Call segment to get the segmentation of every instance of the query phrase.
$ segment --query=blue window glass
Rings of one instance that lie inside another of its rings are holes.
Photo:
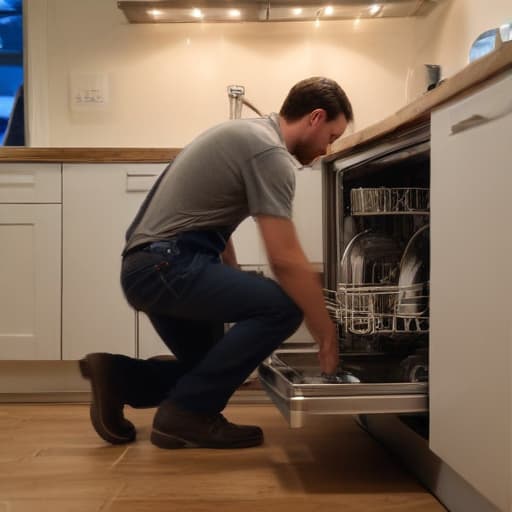
[[[478,37],[473,44],[470,51],[470,62],[484,56],[489,53],[495,49],[496,41],[496,29],[492,29],[485,32]]]
[[[0,143],[12,145],[24,145],[23,96],[23,83],[24,79],[23,66],[23,35],[22,0],[0,0]]]
[[[512,23],[506,23],[497,28],[491,29],[484,32],[478,36],[471,47],[469,61],[471,62],[479,58],[480,58],[494,50],[502,43],[512,40]]]

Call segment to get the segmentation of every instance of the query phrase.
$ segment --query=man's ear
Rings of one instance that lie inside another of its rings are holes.
[[[326,118],[326,111],[323,109],[319,108],[314,110],[310,113],[310,114],[309,118],[311,127],[312,126],[316,126],[320,123],[324,121]]]

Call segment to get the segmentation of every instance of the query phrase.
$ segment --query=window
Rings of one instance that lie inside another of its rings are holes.
[[[502,42],[506,42],[512,40],[512,23],[506,23],[497,28],[486,31],[479,35],[471,47],[469,60],[471,62],[487,54],[497,48]]]
[[[23,75],[23,32],[22,9],[22,0],[0,0],[0,143],[7,145],[24,145]]]

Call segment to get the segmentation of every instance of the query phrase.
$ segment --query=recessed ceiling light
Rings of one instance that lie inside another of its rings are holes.
[[[232,18],[237,18],[241,16],[241,11],[237,9],[230,9],[228,12],[228,16]]]
[[[197,8],[193,8],[191,14],[194,18],[203,18],[204,16],[204,15],[201,10]]]
[[[382,7],[380,4],[374,4],[369,7],[369,14],[373,16],[379,13]]]
[[[333,14],[334,10],[332,6],[329,5],[324,8],[324,14],[329,16]]]
[[[302,8],[293,8],[292,11],[293,15],[297,16],[301,14],[302,14],[303,11]]]

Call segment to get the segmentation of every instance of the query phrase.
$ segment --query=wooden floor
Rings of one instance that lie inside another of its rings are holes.
[[[138,427],[138,442],[127,446],[111,446],[98,439],[89,422],[87,405],[46,405],[0,404],[0,512],[119,512],[202,511],[235,512],[325,512],[391,511],[412,512],[442,511],[446,510],[407,473],[369,436],[350,418],[335,419],[327,425],[291,431],[274,407],[266,405],[229,405],[225,415],[232,421],[260,424],[264,430],[267,442],[261,447],[239,450],[217,450],[195,449],[167,451],[154,447],[148,440],[153,410],[128,410],[127,415]]]

